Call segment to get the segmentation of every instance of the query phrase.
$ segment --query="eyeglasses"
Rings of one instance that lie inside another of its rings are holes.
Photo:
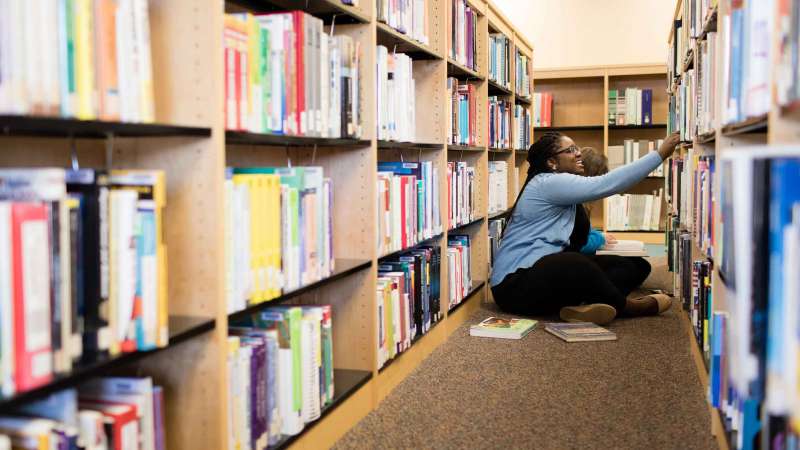
[[[563,153],[567,153],[573,155],[574,155],[580,152],[579,146],[578,148],[576,144],[571,145],[571,146],[561,150],[557,151],[553,156],[556,156]]]

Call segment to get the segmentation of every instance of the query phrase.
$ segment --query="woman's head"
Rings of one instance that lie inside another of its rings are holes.
[[[527,159],[529,163],[528,176],[532,177],[541,173],[570,173],[578,175],[584,174],[584,169],[581,151],[570,138],[557,132],[547,132],[532,145],[529,150]]]
[[[583,175],[590,177],[603,175],[608,172],[608,160],[606,156],[592,147],[583,147],[581,150],[581,156],[584,168],[584,172]]]

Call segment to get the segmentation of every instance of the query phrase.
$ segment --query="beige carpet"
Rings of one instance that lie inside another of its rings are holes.
[[[672,310],[661,316],[616,321],[609,327],[618,334],[618,342],[565,344],[539,327],[521,341],[473,338],[468,335],[468,323],[461,327],[442,345],[379,406],[336,444],[337,449],[435,448],[502,449],[711,449],[716,447],[712,437],[705,398],[689,350],[688,341],[676,301]],[[490,315],[499,315],[492,303],[483,306],[469,323],[475,323]]]

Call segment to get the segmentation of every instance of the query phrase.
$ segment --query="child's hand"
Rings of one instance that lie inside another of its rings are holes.
[[[617,243],[617,240],[612,234],[606,233],[605,232],[604,236],[606,244],[613,244]]]

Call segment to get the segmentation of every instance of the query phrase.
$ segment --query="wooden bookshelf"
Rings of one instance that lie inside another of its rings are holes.
[[[487,81],[489,23],[508,37],[516,48],[532,58],[533,48],[488,0],[468,0],[479,14],[477,24],[477,70],[471,70],[449,59],[451,0],[428,0],[429,44],[422,44],[374,19],[375,1],[362,1],[355,7],[336,0],[174,0],[150,3],[156,124],[135,124],[34,117],[0,116],[0,166],[70,166],[74,154],[82,167],[162,169],[167,175],[167,205],[164,211],[164,240],[169,250],[168,287],[171,345],[158,351],[135,353],[81,368],[38,391],[0,401],[2,407],[22,403],[111,370],[152,376],[155,383],[164,387],[167,445],[171,449],[228,448],[228,402],[227,345],[229,323],[279,303],[332,304],[336,399],[316,422],[306,425],[302,433],[280,443],[279,447],[327,448],[372,410],[487,299],[488,259],[488,159],[501,159],[509,162],[509,187],[518,181],[516,170],[527,171],[524,155],[509,149],[489,152],[487,105],[489,92],[498,89]],[[223,38],[225,12],[265,12],[299,9],[325,20],[326,32],[349,35],[360,47],[359,69],[362,136],[357,139],[333,139],[226,131],[224,113],[225,85]],[[376,178],[378,161],[433,161],[440,173],[441,222],[447,228],[446,162],[465,161],[476,168],[476,220],[417,244],[439,246],[444,255],[448,234],[470,234],[473,288],[456,310],[448,311],[447,264],[441,265],[442,320],[390,365],[378,372],[376,343],[375,292],[378,261],[395,254],[379,255],[376,246]],[[333,244],[337,270],[331,276],[282,295],[277,299],[229,314],[226,301],[225,194],[225,167],[321,165],[334,186]],[[416,142],[377,141],[375,116],[376,50],[378,43],[412,56],[416,91]],[[447,76],[452,74],[477,85],[477,146],[447,145]],[[530,108],[530,101],[516,96],[512,57],[511,88],[500,87],[503,94]],[[509,188],[509,205],[518,190]]]
[[[654,141],[665,137],[667,128],[668,98],[663,86],[666,69],[663,64],[646,64],[642,65],[625,65],[591,66],[572,68],[560,68],[535,71],[535,92],[551,92],[553,96],[552,126],[538,127],[536,132],[557,131],[569,136],[581,147],[593,147],[607,154],[609,145],[621,145],[625,139]],[[611,89],[624,89],[629,87],[650,88],[653,92],[653,125],[608,125],[608,94]],[[664,243],[663,232],[608,231],[623,239],[641,240],[647,243]],[[590,218],[593,224],[605,228],[607,211],[604,200],[591,203]],[[663,178],[649,177],[627,192],[632,193],[648,193],[663,184]],[[524,182],[524,173],[520,172],[519,177],[520,183]],[[667,205],[662,204],[665,218]]]

